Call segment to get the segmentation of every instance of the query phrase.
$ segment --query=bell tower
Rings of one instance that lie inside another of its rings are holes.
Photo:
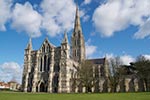
[[[81,61],[85,59],[85,46],[84,37],[82,31],[81,23],[80,22],[80,18],[78,5],[76,5],[76,12],[75,19],[74,28],[71,39],[71,49],[72,59],[80,63]]]

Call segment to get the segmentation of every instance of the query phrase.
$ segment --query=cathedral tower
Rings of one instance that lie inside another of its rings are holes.
[[[79,9],[77,5],[76,7],[76,14],[75,19],[74,28],[71,39],[71,47],[72,51],[70,52],[72,52],[72,56],[73,60],[77,61],[78,62],[82,62],[80,61],[85,60],[85,46],[84,37],[82,31],[80,20]]]
[[[70,82],[69,84],[71,77],[69,69],[70,71],[70,63],[69,65],[70,61],[69,63],[70,55],[70,48],[68,42],[67,34],[65,31],[64,36],[64,38],[61,44],[61,53],[60,66],[61,66],[59,74],[59,90],[60,94],[61,92],[65,93],[69,93],[70,91]]]
[[[29,75],[31,68],[31,54],[32,48],[32,44],[31,37],[28,44],[27,43],[27,48],[25,49],[24,62],[24,67],[23,74],[22,79],[23,77],[22,83],[23,91],[26,92],[28,91],[28,87]]]

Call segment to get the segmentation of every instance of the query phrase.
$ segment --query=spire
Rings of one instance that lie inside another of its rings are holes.
[[[27,45],[27,49],[32,49],[32,40],[30,36],[29,43]]]
[[[44,39],[48,40],[48,34],[46,34],[46,38]]]
[[[68,43],[67,32],[65,30],[64,34],[64,38],[62,42],[63,43]]]
[[[80,21],[79,8],[77,3],[76,6],[76,13],[75,20],[74,31],[81,31],[82,34],[82,31]]]

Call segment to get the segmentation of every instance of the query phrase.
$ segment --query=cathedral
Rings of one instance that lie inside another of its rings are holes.
[[[73,32],[71,38],[71,45],[69,45],[68,40],[67,34],[65,31],[63,40],[60,45],[61,46],[57,47],[53,45],[49,42],[48,38],[45,39],[41,46],[39,50],[33,50],[32,47],[32,42],[30,38],[29,42],[25,50],[24,59],[24,66],[22,80],[22,91],[25,92],[39,92],[60,93],[71,93],[73,92],[78,93],[79,89],[81,89],[81,87],[76,87],[74,91],[72,88],[72,81],[71,81],[73,77],[77,77],[76,74],[77,70],[74,68],[78,67],[81,62],[85,60],[91,61],[93,64],[93,66],[96,66],[98,70],[99,74],[98,73],[99,77],[102,77],[106,77],[108,73],[107,64],[106,58],[94,59],[86,59],[85,54],[86,49],[85,48],[85,42],[80,21],[79,10],[78,6],[77,8],[76,6],[76,12],[74,26]],[[103,91],[104,79],[105,78],[102,78],[102,81],[98,83],[98,85],[99,91]],[[84,92],[84,88],[82,86],[82,92]],[[93,90],[91,91],[94,91],[94,87]]]

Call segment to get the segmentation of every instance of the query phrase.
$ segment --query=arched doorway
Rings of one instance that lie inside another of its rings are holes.
[[[45,86],[43,82],[40,84],[40,92],[45,92]]]
[[[40,92],[38,90],[38,86],[36,86],[36,92]]]
[[[53,78],[53,83],[52,84],[53,88],[53,92],[56,93],[58,92],[58,75],[56,73],[55,76]]]

